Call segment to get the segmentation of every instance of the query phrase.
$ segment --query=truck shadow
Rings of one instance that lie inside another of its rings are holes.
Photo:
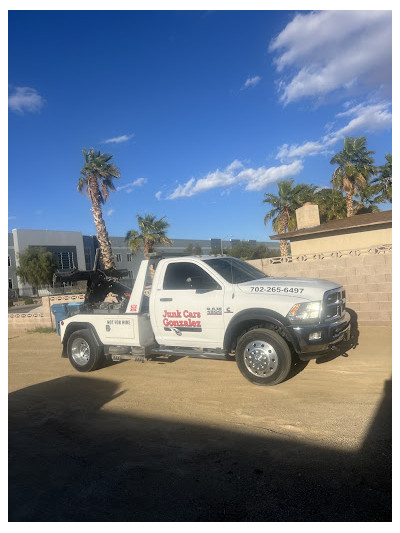
[[[382,401],[361,448],[355,452],[308,444],[279,433],[266,431],[265,437],[198,423],[145,417],[102,409],[105,405],[123,393],[116,382],[82,376],[67,376],[20,390],[9,395],[9,521],[79,521],[391,521],[391,382],[386,382]]]

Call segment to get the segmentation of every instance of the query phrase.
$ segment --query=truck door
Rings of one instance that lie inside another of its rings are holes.
[[[224,288],[213,276],[200,266],[194,263],[182,262],[167,263],[160,279],[163,279],[163,285],[156,290],[155,297],[152,301],[151,318],[152,326],[159,344],[174,346],[218,348],[222,347],[224,328],[223,308]]]

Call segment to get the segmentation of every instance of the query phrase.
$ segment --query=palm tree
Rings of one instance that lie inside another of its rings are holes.
[[[368,183],[364,188],[359,190],[357,195],[359,199],[355,201],[354,211],[356,215],[357,214],[374,213],[381,211],[376,204],[381,203],[378,197],[376,196],[377,194],[376,186],[372,184]]]
[[[303,203],[311,199],[316,187],[312,185],[304,184],[293,186],[294,179],[288,179],[278,182],[278,196],[269,193],[265,193],[265,198],[262,203],[269,203],[273,208],[266,215],[264,219],[264,225],[268,220],[272,220],[272,224],[273,230],[280,234],[285,233],[289,230],[296,230],[296,223],[295,210],[303,205]],[[286,239],[280,239],[280,246],[281,256],[288,256],[288,243]]]
[[[120,177],[120,173],[116,166],[110,162],[113,155],[99,152],[90,147],[90,151],[82,150],[85,158],[85,163],[80,173],[81,175],[78,182],[78,190],[81,194],[86,187],[86,193],[92,204],[92,211],[97,232],[97,237],[99,241],[100,245],[102,259],[105,269],[111,271],[116,269],[111,245],[102,214],[102,206],[107,200],[109,196],[109,191],[115,190],[113,179]]]
[[[331,159],[330,163],[338,165],[333,174],[331,181],[334,187],[344,192],[346,197],[347,213],[348,217],[354,215],[353,196],[357,195],[359,191],[369,185],[369,177],[376,174],[376,169],[374,165],[374,160],[371,156],[375,152],[367,150],[366,143],[366,137],[362,136],[357,138],[347,137],[344,140],[344,149],[338,153]]]
[[[334,219],[341,219],[347,217],[346,202],[345,198],[339,190],[328,188],[321,188],[314,193],[313,202],[319,206],[320,222],[325,223]]]
[[[155,216],[156,215],[146,214],[145,217],[137,216],[139,231],[133,230],[129,230],[126,235],[125,239],[132,252],[134,253],[138,250],[140,246],[144,245],[144,256],[148,259],[150,253],[154,252],[154,247],[158,244],[172,246],[173,241],[166,236],[167,229],[169,228],[169,223],[165,220],[165,216],[157,220]],[[152,278],[154,274],[154,270],[150,269]]]
[[[379,173],[378,177],[371,181],[375,189],[376,195],[377,193],[376,202],[381,203],[388,201],[392,204],[392,154],[387,153],[389,154],[385,154],[386,163],[378,168]]]

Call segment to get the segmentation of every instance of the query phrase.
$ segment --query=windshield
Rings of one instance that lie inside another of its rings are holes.
[[[209,265],[229,283],[237,284],[268,277],[264,273],[241,260],[230,257],[219,257],[221,258],[209,259],[204,260],[205,263]]]

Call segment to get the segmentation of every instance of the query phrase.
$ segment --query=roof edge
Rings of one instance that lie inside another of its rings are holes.
[[[342,219],[337,219],[326,223],[281,234],[270,235],[270,240],[281,240],[290,239],[291,237],[313,235],[311,234],[332,233],[330,232],[380,225],[390,223],[392,222],[392,209],[378,213],[370,213],[363,215],[356,215]],[[371,215],[376,216],[380,214],[385,214],[382,219],[365,220],[366,215]],[[364,217],[361,220],[356,217]],[[351,221],[347,219],[352,219],[352,223]]]

